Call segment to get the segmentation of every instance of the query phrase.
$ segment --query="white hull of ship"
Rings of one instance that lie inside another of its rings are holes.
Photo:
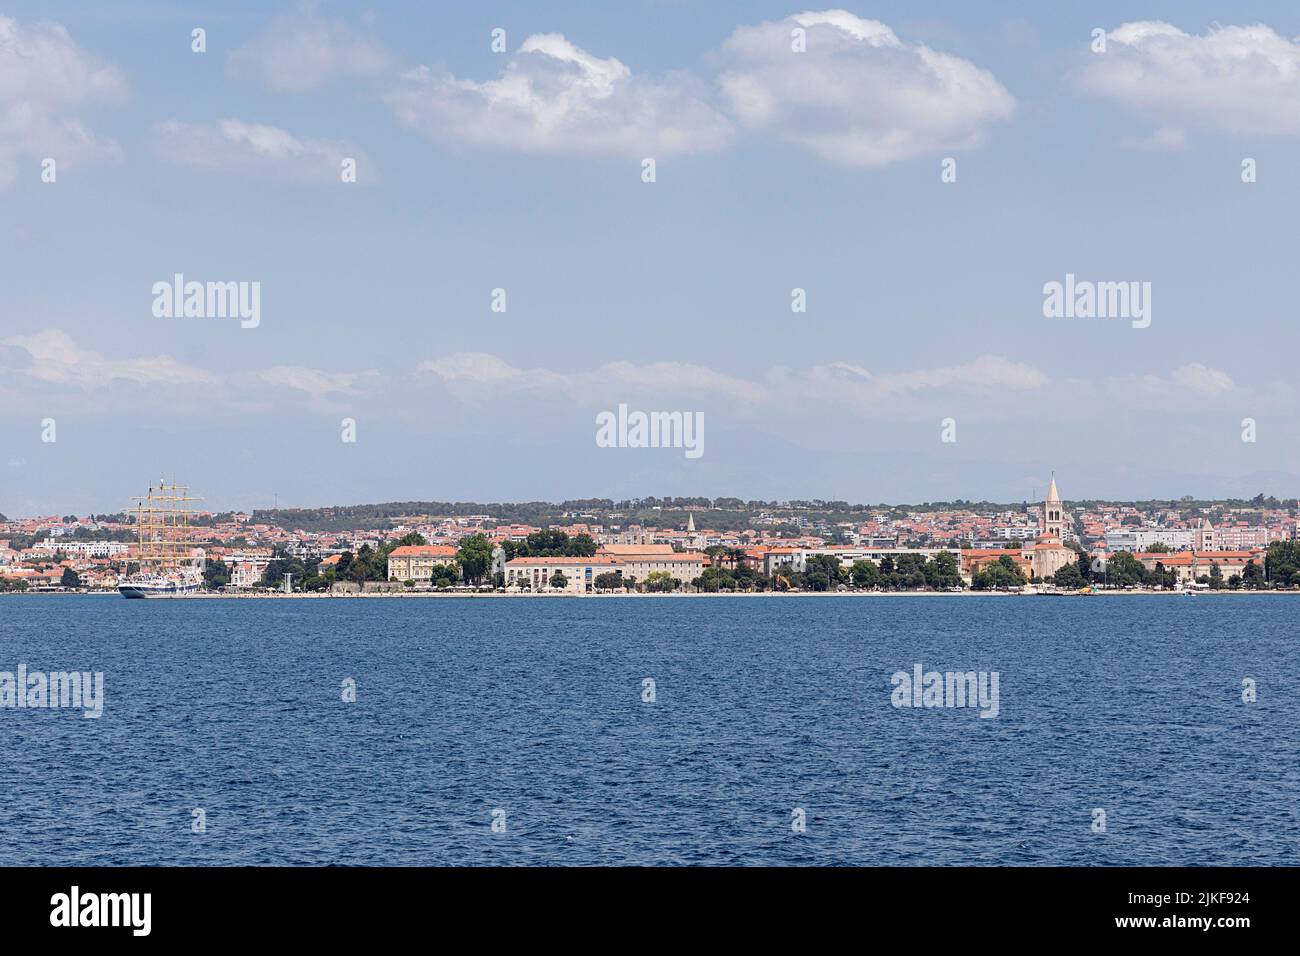
[[[194,594],[199,590],[200,580],[187,578],[178,580],[172,579],[128,580],[118,584],[118,592],[124,597],[130,599],[144,599],[182,597]]]

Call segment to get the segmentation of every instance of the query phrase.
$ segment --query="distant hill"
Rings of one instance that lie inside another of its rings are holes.
[[[489,516],[497,523],[542,526],[586,523],[682,527],[693,514],[696,527],[728,531],[760,526],[772,531],[792,534],[833,526],[842,522],[860,522],[868,512],[883,512],[896,519],[911,513],[963,510],[975,512],[1022,511],[1037,503],[1024,501],[1009,503],[961,500],[915,504],[860,504],[821,500],[771,501],[716,498],[653,497],[621,501],[597,498],[547,502],[470,502],[414,501],[254,511],[253,522],[274,524],[287,529],[315,532],[388,529],[397,524],[418,522],[431,517]],[[1282,500],[1258,496],[1254,499],[1203,500],[1190,498],[1124,502],[1066,501],[1071,509],[1129,505],[1144,511],[1173,510],[1193,516],[1204,509],[1219,510],[1251,508],[1297,509],[1296,499]]]

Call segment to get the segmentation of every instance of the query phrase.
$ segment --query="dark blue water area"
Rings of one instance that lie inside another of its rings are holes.
[[[99,720],[70,709],[0,709],[0,864],[732,864],[1035,865],[1296,864],[1300,845],[1300,657],[1295,624],[1300,596],[1178,597],[772,597],[234,600],[129,601],[101,596],[0,597],[0,671],[103,671],[106,701]],[[891,703],[891,674],[924,669],[999,672],[999,715],[988,719],[972,708],[900,708]],[[1258,700],[1242,701],[1243,677],[1256,681]],[[192,833],[193,809],[205,811],[206,831]],[[356,680],[356,702],[342,700],[345,677]],[[1094,809],[1106,811],[1106,832],[1093,831]],[[793,830],[796,807],[805,811],[806,832]],[[655,681],[655,701],[643,701],[644,679]],[[492,830],[493,811],[503,811],[504,833]]]

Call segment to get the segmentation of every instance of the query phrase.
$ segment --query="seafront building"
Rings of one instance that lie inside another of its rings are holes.
[[[444,565],[452,563],[456,560],[457,551],[455,547],[440,545],[406,545],[395,548],[388,556],[387,580],[405,581],[410,580],[428,582],[432,576],[432,570],[435,565]]]
[[[703,574],[706,560],[702,552],[677,552],[669,545],[605,545],[592,557],[518,557],[505,563],[506,588],[528,588],[535,591],[553,589],[549,583],[558,571],[565,581],[560,589],[573,593],[587,593],[594,590],[595,577],[609,572],[630,583],[644,584],[652,573],[664,573],[686,584]]]
[[[1153,571],[1158,563],[1166,570],[1175,572],[1180,583],[1189,584],[1211,575],[1214,567],[1218,567],[1223,580],[1243,575],[1248,564],[1253,562],[1262,569],[1264,565],[1265,549],[1246,550],[1192,551],[1137,553],[1133,555],[1147,571]],[[1091,564],[1094,574],[1105,576],[1108,557],[1103,555],[1093,557]]]

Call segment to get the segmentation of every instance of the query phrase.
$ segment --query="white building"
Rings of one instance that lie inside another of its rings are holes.
[[[51,552],[60,551],[68,555],[86,558],[101,557],[113,557],[118,555],[125,554],[129,551],[129,545],[123,542],[107,541],[88,541],[84,542],[66,541],[56,541],[53,537],[48,537],[35,547]]]
[[[957,557],[957,552],[951,548],[843,547],[832,546],[821,548],[799,548],[795,549],[779,548],[769,549],[764,560],[764,573],[770,576],[778,567],[787,566],[797,572],[805,572],[807,559],[815,555],[830,555],[839,558],[841,565],[847,567],[860,560],[869,560],[878,565],[887,557],[895,560],[904,555],[916,555],[928,561],[945,550]]]
[[[587,593],[593,590],[595,578],[602,574],[611,573],[643,585],[652,573],[664,572],[686,585],[703,573],[703,555],[698,552],[675,552],[668,545],[625,546],[609,546],[592,557],[518,557],[506,563],[506,587],[529,587],[534,591],[553,590],[549,583],[557,571],[563,575],[565,583],[561,590],[572,593]],[[616,553],[607,553],[611,547]]]
[[[1106,532],[1105,537],[1106,547],[1109,552],[1126,551],[1132,553],[1148,551],[1154,544],[1161,544],[1173,551],[1193,548],[1195,533],[1190,529],[1152,528],[1134,528]]]

